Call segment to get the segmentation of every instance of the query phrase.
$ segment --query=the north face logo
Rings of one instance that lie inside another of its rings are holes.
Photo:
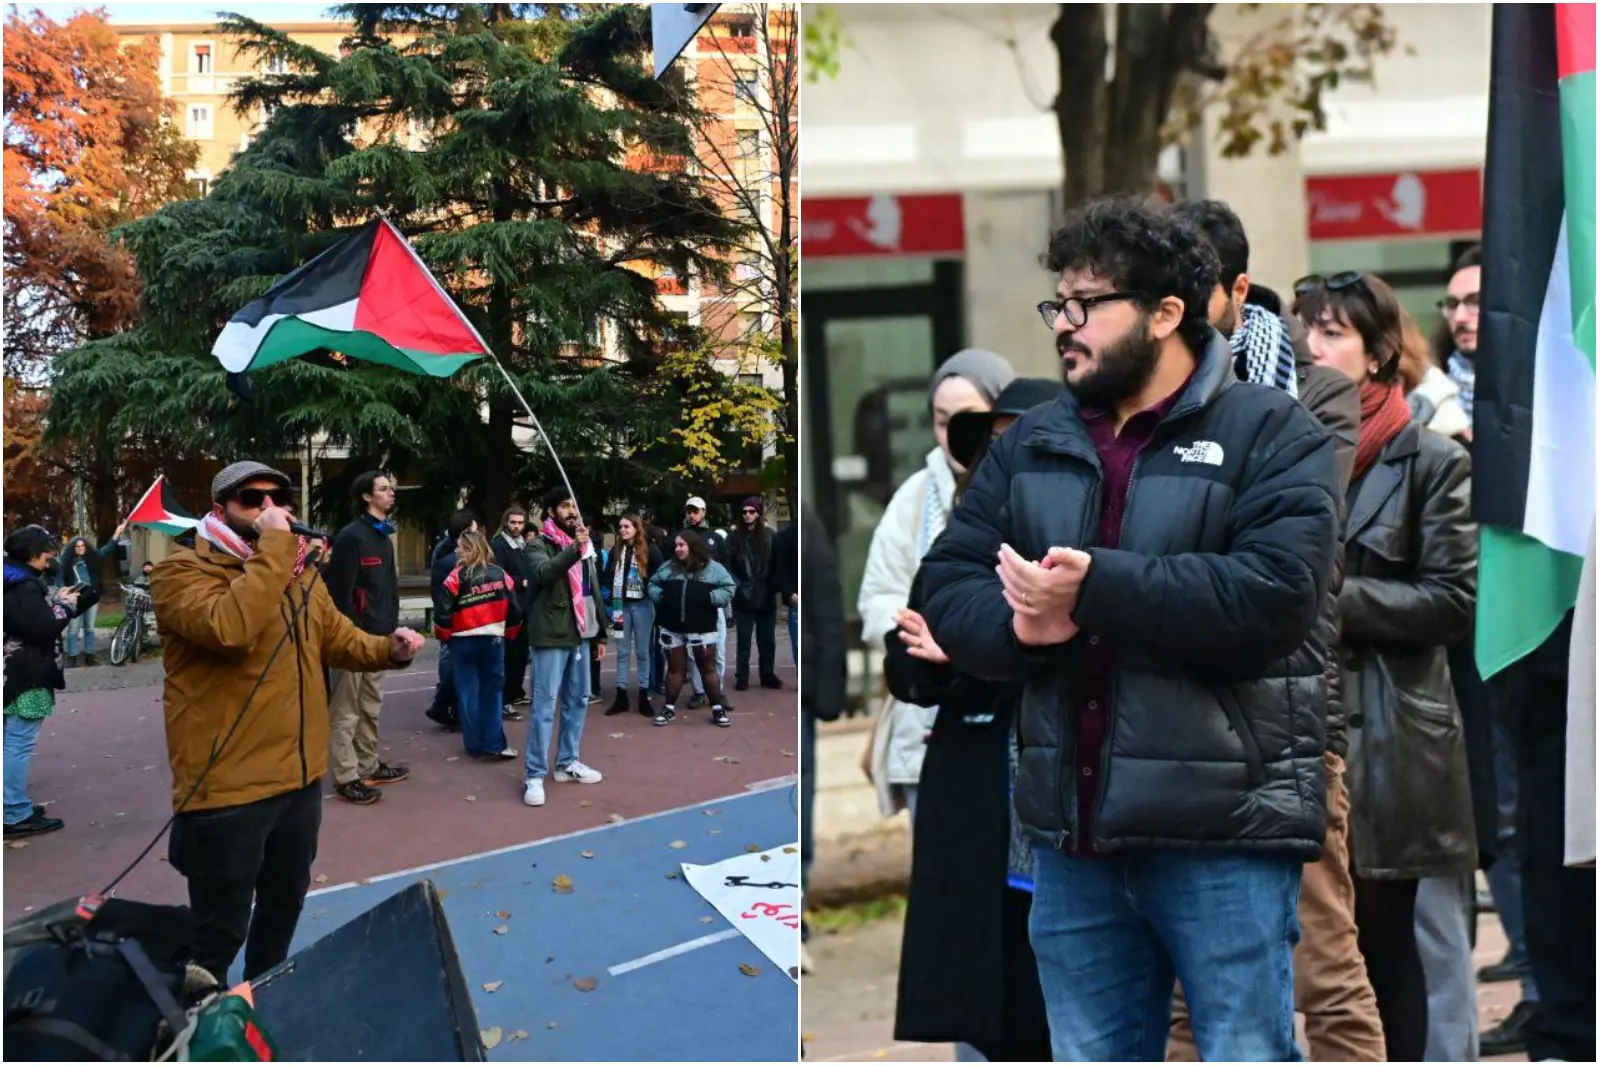
[[[1181,446],[1174,446],[1174,452],[1181,461],[1187,463],[1196,462],[1214,466],[1222,466],[1224,459],[1224,451],[1220,444],[1214,442],[1201,440],[1187,447]]]

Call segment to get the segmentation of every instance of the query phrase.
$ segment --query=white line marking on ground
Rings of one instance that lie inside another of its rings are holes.
[[[731,928],[720,932],[696,938],[608,968],[608,973],[613,977],[711,945],[739,937],[743,935],[738,929]]]
[[[308,894],[308,898],[351,888],[408,877],[479,859],[508,854],[541,845],[574,838],[694,810],[711,805],[729,802],[756,794],[755,790],[728,795],[627,819],[620,823],[602,825],[431,863],[375,876],[364,880],[348,882],[314,890]]]

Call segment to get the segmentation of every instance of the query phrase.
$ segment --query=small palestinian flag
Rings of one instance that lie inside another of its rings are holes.
[[[130,525],[152,528],[175,537],[198,526],[198,519],[177,504],[175,494],[163,475],[159,476],[141,498],[127,520]]]
[[[231,318],[214,344],[213,353],[230,374],[237,374],[326,350],[416,374],[447,378],[467,363],[490,354],[472,327],[400,233],[385,219],[375,219],[345,240],[289,274]]]
[[[1492,66],[1485,200],[1483,289],[1475,387],[1473,515],[1481,523],[1476,659],[1485,678],[1526,656],[1550,637],[1573,606],[1596,515],[1595,355],[1596,251],[1596,20],[1594,4],[1496,4],[1493,8]]]

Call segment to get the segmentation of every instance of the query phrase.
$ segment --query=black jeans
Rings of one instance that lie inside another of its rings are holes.
[[[194,924],[193,959],[225,984],[228,971],[241,946],[246,946],[244,978],[249,981],[286,960],[311,879],[322,815],[322,783],[317,783],[250,804],[179,814],[173,823],[169,843],[169,864],[187,879]]]
[[[1418,886],[1417,880],[1375,880],[1354,876],[1358,944],[1364,958],[1382,1022],[1389,1062],[1422,1062],[1427,1043],[1428,999],[1424,973],[1415,936],[1415,905]]]
[[[530,647],[524,634],[515,640],[505,639],[503,703],[509,705],[520,699],[527,697],[526,684],[530,655]]]
[[[735,663],[735,681],[748,681],[751,635],[754,629],[758,649],[760,678],[764,680],[775,677],[775,632],[776,610],[758,612],[736,609],[735,619],[737,631],[737,657]]]

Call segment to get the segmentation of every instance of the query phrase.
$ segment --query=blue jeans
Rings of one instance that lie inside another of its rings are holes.
[[[580,641],[577,645],[568,647],[533,647],[531,651],[533,687],[533,700],[530,714],[525,763],[525,778],[545,778],[548,774],[548,752],[559,699],[561,720],[556,767],[560,769],[579,759],[579,749],[586,718],[589,692],[590,653],[588,641]]]
[[[1497,800],[1498,826],[1495,859],[1485,873],[1497,914],[1508,941],[1507,959],[1521,967],[1522,1000],[1538,1003],[1538,990],[1528,961],[1526,931],[1523,909],[1522,870],[1517,843],[1517,823],[1516,818],[1518,789],[1516,760],[1509,736],[1498,720],[1494,724],[1493,745]]]
[[[463,743],[468,754],[475,756],[500,752],[508,746],[504,732],[501,701],[504,684],[505,641],[498,636],[464,636],[452,638],[452,677]]]
[[[631,684],[630,657],[637,663],[641,692],[649,687],[653,656],[651,637],[655,615],[655,605],[649,599],[627,601],[624,611],[624,622],[620,639],[616,642],[617,652],[616,682],[619,690],[626,692]]]
[[[78,654],[79,639],[83,642],[83,652],[92,655],[95,649],[95,622],[98,611],[98,604],[91,607],[81,615],[71,620],[64,632],[65,655],[72,656]]]
[[[1074,857],[1036,844],[1036,886],[1030,920],[1030,937],[1037,959],[1056,1061],[1164,1061],[1175,979],[1181,979],[1189,1005],[1196,1044],[1204,1061],[1300,1061],[1295,1039],[1292,955],[1299,936],[1297,909],[1302,863],[1297,859],[1215,851],[1161,849],[1089,858]]]
[[[4,823],[9,826],[22,822],[32,814],[34,805],[28,796],[27,787],[31,761],[44,719],[28,719],[9,714],[4,716],[4,761],[3,765]]]
[[[798,605],[789,605],[788,610],[788,630],[790,638],[793,662],[797,669],[799,665],[798,644],[799,640],[798,619]]]
[[[440,646],[437,667],[437,683],[432,706],[439,710],[447,710],[456,708],[456,700],[450,642],[443,642]]]

